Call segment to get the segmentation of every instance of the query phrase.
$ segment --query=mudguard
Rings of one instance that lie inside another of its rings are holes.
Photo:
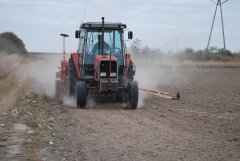
[[[127,77],[129,68],[132,62],[131,59],[131,54],[127,53],[129,54],[126,54],[126,61],[125,59],[126,62],[125,63],[124,76]]]
[[[78,78],[80,78],[81,74],[81,73],[78,61],[79,61],[79,60],[78,56],[79,57],[78,53],[71,53],[71,56],[73,60],[77,74]]]

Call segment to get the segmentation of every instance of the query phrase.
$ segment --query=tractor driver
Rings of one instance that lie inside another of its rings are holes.
[[[94,55],[103,54],[99,52],[102,50],[100,50],[101,48],[101,43],[99,42],[103,41],[100,39],[102,39],[101,35],[98,35],[98,42],[94,44],[96,45],[93,46],[92,52]],[[103,43],[104,53],[107,54],[105,51],[109,51],[111,49],[109,44],[104,41]]]

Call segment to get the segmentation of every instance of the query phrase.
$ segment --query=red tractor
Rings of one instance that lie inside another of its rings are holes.
[[[121,23],[105,23],[103,17],[101,22],[88,22],[84,23],[80,26],[80,30],[75,31],[75,37],[79,39],[78,49],[76,53],[71,53],[71,55],[68,62],[61,62],[62,66],[61,81],[62,86],[61,89],[65,89],[70,96],[75,95],[76,97],[76,105],[81,108],[85,108],[87,101],[87,97],[90,95],[114,96],[115,100],[121,102],[126,102],[131,109],[136,109],[138,102],[138,83],[134,80],[135,72],[135,66],[131,59],[131,55],[127,51],[124,41],[124,29],[126,29],[126,25]],[[128,39],[132,39],[133,34],[130,30],[128,33]]]

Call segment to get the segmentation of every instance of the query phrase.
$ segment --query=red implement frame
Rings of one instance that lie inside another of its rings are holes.
[[[144,89],[145,88],[140,88],[140,90],[144,91],[151,94],[154,94],[160,97],[169,99],[174,100],[179,100],[180,99],[180,95],[178,98],[177,95],[168,94],[167,92],[158,91],[154,90]]]

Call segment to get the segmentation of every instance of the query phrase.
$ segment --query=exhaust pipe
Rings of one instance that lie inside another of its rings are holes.
[[[112,88],[111,79],[111,64],[112,54],[110,50],[110,57],[109,68],[109,72],[108,85],[108,89],[110,92]],[[105,54],[104,51],[104,43],[105,45],[104,40],[104,17],[102,17],[102,45],[101,43],[102,47],[101,45],[102,55]]]
[[[104,53],[104,17],[102,17],[102,41],[101,46],[102,44],[101,48],[102,52],[102,56]]]

